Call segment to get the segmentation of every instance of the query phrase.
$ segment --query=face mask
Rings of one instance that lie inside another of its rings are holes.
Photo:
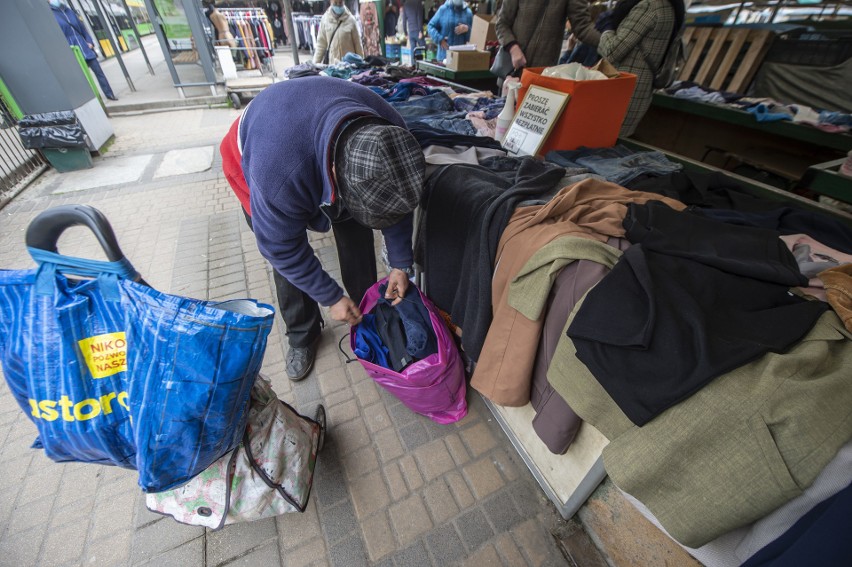
[[[62,4],[61,0],[49,0],[49,3],[51,7],[55,8],[59,8],[63,5]]]
[[[345,13],[345,6],[341,6],[333,5],[331,8],[334,13],[339,16]]]
[[[464,2],[464,0],[452,0],[452,4],[454,7],[459,8],[463,6]]]

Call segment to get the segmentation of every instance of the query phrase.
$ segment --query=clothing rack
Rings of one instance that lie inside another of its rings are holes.
[[[299,49],[308,50],[313,53],[315,49],[315,39],[318,32],[322,18],[321,15],[313,15],[306,13],[294,13],[293,16],[294,27],[297,28],[295,32],[297,36]]]
[[[263,8],[219,8],[218,10],[227,20],[229,28],[237,43],[236,51],[245,69],[257,69],[261,68],[265,60],[273,55],[274,45],[274,32],[271,24]]]

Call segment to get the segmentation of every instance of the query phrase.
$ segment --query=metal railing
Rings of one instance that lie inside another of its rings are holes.
[[[0,100],[0,207],[3,206],[47,168],[48,164],[40,152],[23,148],[16,126],[17,122]]]

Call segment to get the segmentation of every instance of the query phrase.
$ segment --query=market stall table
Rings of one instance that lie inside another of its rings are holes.
[[[488,70],[455,71],[442,65],[421,60],[417,62],[417,68],[434,77],[456,83],[477,90],[489,90],[496,93],[496,77]]]

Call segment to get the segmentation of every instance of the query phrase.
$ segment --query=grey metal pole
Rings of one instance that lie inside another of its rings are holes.
[[[107,39],[113,50],[131,91],[135,92],[136,89],[129,74],[121,56],[121,52],[120,49],[113,40],[113,36],[109,20],[107,20],[103,11],[99,0],[94,0],[93,3],[100,19],[102,21],[107,33]]]
[[[168,45],[168,39],[165,35],[162,28],[162,18],[154,5],[152,0],[145,0],[145,5],[152,22],[154,30],[162,51],[174,85],[180,84],[180,79],[176,71]]]
[[[205,77],[211,86],[211,92],[215,93],[216,75],[211,51],[209,47],[209,43],[205,34],[202,21],[203,15],[200,8],[200,4],[195,0],[182,0],[182,3],[187,21],[196,44],[196,49],[200,59]]]
[[[294,61],[294,65],[298,65],[299,61],[297,36],[294,31],[295,26],[294,25],[290,0],[282,0],[284,5],[285,18],[288,32],[288,36],[291,43]]]
[[[142,43],[142,39],[139,33],[135,23],[129,7],[126,0],[122,0],[123,5],[125,10],[127,14],[133,31],[136,37],[139,44],[139,47],[142,52],[148,68],[150,74],[155,75],[154,71],[148,57],[144,47]]]

